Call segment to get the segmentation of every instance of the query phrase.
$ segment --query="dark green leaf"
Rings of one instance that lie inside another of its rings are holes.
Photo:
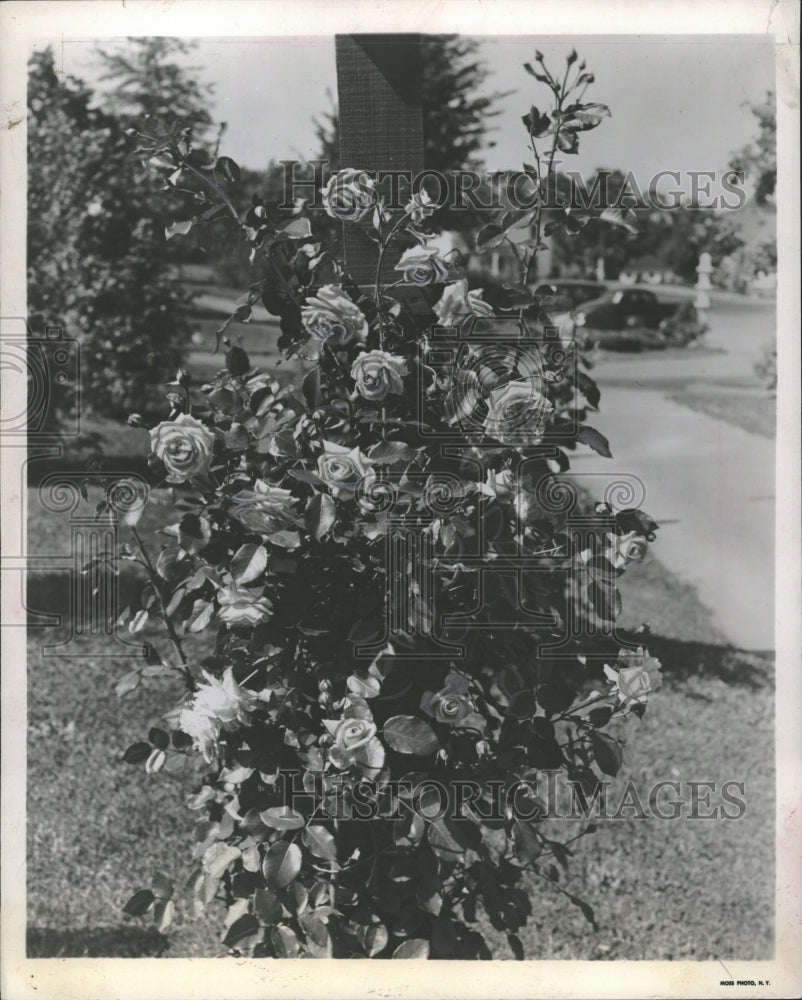
[[[546,712],[553,713],[559,713],[570,707],[576,696],[575,690],[567,684],[558,683],[541,684],[537,694],[537,701]]]
[[[304,511],[304,521],[307,531],[319,542],[332,528],[336,520],[336,506],[334,500],[326,494],[314,494]]]
[[[489,224],[481,229],[476,237],[476,246],[478,250],[487,250],[498,246],[504,241],[504,232],[501,227],[495,224]]]
[[[274,829],[282,830],[299,829],[304,826],[304,817],[300,813],[288,806],[278,806],[269,808],[259,814],[259,817],[265,825]]]
[[[150,743],[141,741],[129,746],[123,754],[123,761],[130,764],[136,764],[141,763],[148,759],[152,750]]]
[[[262,922],[269,925],[277,923],[281,919],[282,909],[281,902],[276,894],[268,890],[262,889],[257,889],[254,893],[253,899],[255,912]]]
[[[228,929],[223,939],[223,943],[230,948],[234,948],[245,943],[246,939],[261,936],[261,928],[259,923],[255,916],[251,914],[244,914],[235,921]]]
[[[332,944],[328,929],[322,920],[312,914],[304,914],[299,917],[299,922],[305,934],[307,950],[316,957],[321,958],[332,957]]]
[[[296,877],[300,870],[302,857],[301,850],[295,845],[282,840],[273,844],[268,851],[263,863],[263,872],[269,888],[277,890],[285,887]]]
[[[128,901],[123,908],[124,912],[134,917],[143,915],[150,907],[156,898],[150,889],[143,889],[135,893]]]
[[[225,179],[236,184],[240,182],[241,176],[240,166],[232,159],[226,156],[220,156],[216,163],[216,167]]]
[[[336,860],[337,852],[337,845],[331,832],[321,825],[314,825],[306,828],[302,835],[302,840],[309,851],[317,857],[329,860]]]
[[[253,581],[263,573],[267,565],[267,551],[263,546],[249,543],[240,547],[233,557],[231,564],[231,572],[236,584],[243,585]]]
[[[621,768],[623,760],[623,753],[619,743],[604,733],[593,731],[590,735],[591,743],[596,761],[601,771],[607,775],[615,776]]]
[[[395,716],[387,720],[384,727],[384,734],[386,741],[391,748],[401,753],[424,755],[435,753],[441,746],[435,733],[427,723],[420,719],[410,716]]]
[[[357,931],[357,936],[364,950],[369,957],[373,957],[383,950],[388,943],[389,937],[386,927],[381,922],[368,925],[361,925]]]
[[[595,429],[586,425],[582,425],[577,434],[577,441],[588,445],[599,454],[604,457],[613,458],[607,439],[599,432]]]
[[[291,928],[284,924],[279,924],[272,929],[271,934],[271,940],[276,953],[279,958],[290,958],[296,956],[300,950],[300,944],[296,934]]]
[[[157,727],[152,727],[148,733],[148,739],[152,745],[160,749],[166,749],[169,745],[169,734],[163,730]]]
[[[517,961],[524,961],[524,952],[523,945],[520,939],[516,934],[508,933],[507,938],[509,944],[514,956]]]
[[[393,959],[411,960],[415,959],[419,960],[428,959],[430,949],[428,941],[421,939],[410,939],[401,943],[394,951],[392,955]]]

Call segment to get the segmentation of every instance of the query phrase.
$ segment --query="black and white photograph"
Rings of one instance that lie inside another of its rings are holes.
[[[69,2],[2,5],[2,356],[3,996],[60,998],[277,997],[782,997],[800,992],[800,677],[799,12],[792,2],[574,3],[460,0],[389,5],[275,2]],[[434,977],[419,962],[449,961]]]

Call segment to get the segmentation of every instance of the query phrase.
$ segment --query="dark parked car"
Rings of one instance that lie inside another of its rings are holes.
[[[536,294],[543,296],[545,308],[553,312],[560,312],[572,310],[582,303],[602,296],[607,290],[607,286],[600,282],[575,279],[557,279],[540,284],[535,290]]]
[[[677,311],[677,304],[660,302],[655,294],[647,290],[628,288],[608,291],[597,298],[581,303],[575,311],[575,320],[577,325],[597,330],[624,330],[628,328],[645,328],[657,330],[662,322],[672,316]]]

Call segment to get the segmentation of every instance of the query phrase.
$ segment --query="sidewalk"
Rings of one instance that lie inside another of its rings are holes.
[[[598,374],[602,393],[601,412],[589,421],[609,439],[614,459],[605,459],[584,449],[571,460],[575,472],[631,473],[643,480],[647,493],[643,507],[661,525],[652,552],[670,570],[697,588],[700,598],[713,612],[713,624],[741,649],[774,649],[774,517],[775,443],[666,399],[659,390],[606,385],[603,368]]]

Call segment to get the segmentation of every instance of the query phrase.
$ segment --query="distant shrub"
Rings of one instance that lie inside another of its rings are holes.
[[[92,93],[73,77],[63,81],[56,74],[50,50],[33,57],[29,76],[28,189],[28,301],[30,313],[40,313],[47,324],[62,324],[65,334],[82,344],[81,374],[84,403],[100,414],[118,415],[148,409],[159,400],[159,383],[180,364],[189,333],[184,293],[169,277],[170,251],[164,235],[163,215],[165,204],[153,182],[130,156],[130,144],[121,121],[91,106]]]

